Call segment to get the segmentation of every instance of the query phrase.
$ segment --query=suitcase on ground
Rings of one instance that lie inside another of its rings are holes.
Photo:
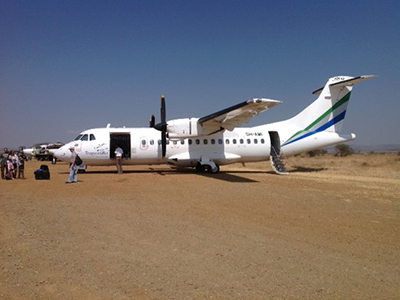
[[[40,168],[34,171],[35,178],[36,180],[41,179],[50,179],[50,173],[49,169],[47,165],[41,165]]]

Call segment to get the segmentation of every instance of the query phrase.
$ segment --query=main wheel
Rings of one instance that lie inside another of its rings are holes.
[[[212,174],[214,174],[218,173],[220,169],[218,165],[216,164],[215,168],[211,168],[211,166],[209,170]]]

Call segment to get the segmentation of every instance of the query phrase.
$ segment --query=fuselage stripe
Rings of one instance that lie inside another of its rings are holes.
[[[314,121],[308,125],[308,126],[292,135],[285,144],[289,144],[294,141],[299,140],[299,138],[292,140],[295,137],[304,132],[306,132],[313,127],[319,122],[325,118],[328,115],[341,106],[345,103],[349,101],[351,92],[349,92],[329,109]],[[328,124],[333,120],[337,118],[335,118],[330,121],[326,124]],[[333,125],[336,123],[332,124]]]
[[[287,142],[282,145],[283,146],[290,144],[296,141],[300,140],[317,133],[323,131],[339,122],[344,119],[346,112],[347,111],[344,111],[338,115],[334,118],[332,119],[328,122],[316,129],[312,131],[309,131],[303,135],[295,139],[291,140]]]

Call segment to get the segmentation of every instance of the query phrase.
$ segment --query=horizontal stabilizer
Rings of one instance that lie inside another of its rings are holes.
[[[354,84],[368,79],[377,77],[377,75],[362,75],[364,76],[360,76],[349,79],[336,82],[329,85],[330,86],[340,87],[341,86],[349,86]],[[324,87],[320,87],[322,88],[316,90],[311,94],[320,94],[322,91]],[[340,78],[339,76],[338,78]]]

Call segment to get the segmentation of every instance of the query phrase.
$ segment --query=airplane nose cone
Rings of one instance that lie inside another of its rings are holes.
[[[62,160],[67,160],[70,158],[67,155],[67,150],[69,150],[63,147],[60,147],[62,148],[52,150],[51,152],[53,156],[55,156],[57,159]]]

